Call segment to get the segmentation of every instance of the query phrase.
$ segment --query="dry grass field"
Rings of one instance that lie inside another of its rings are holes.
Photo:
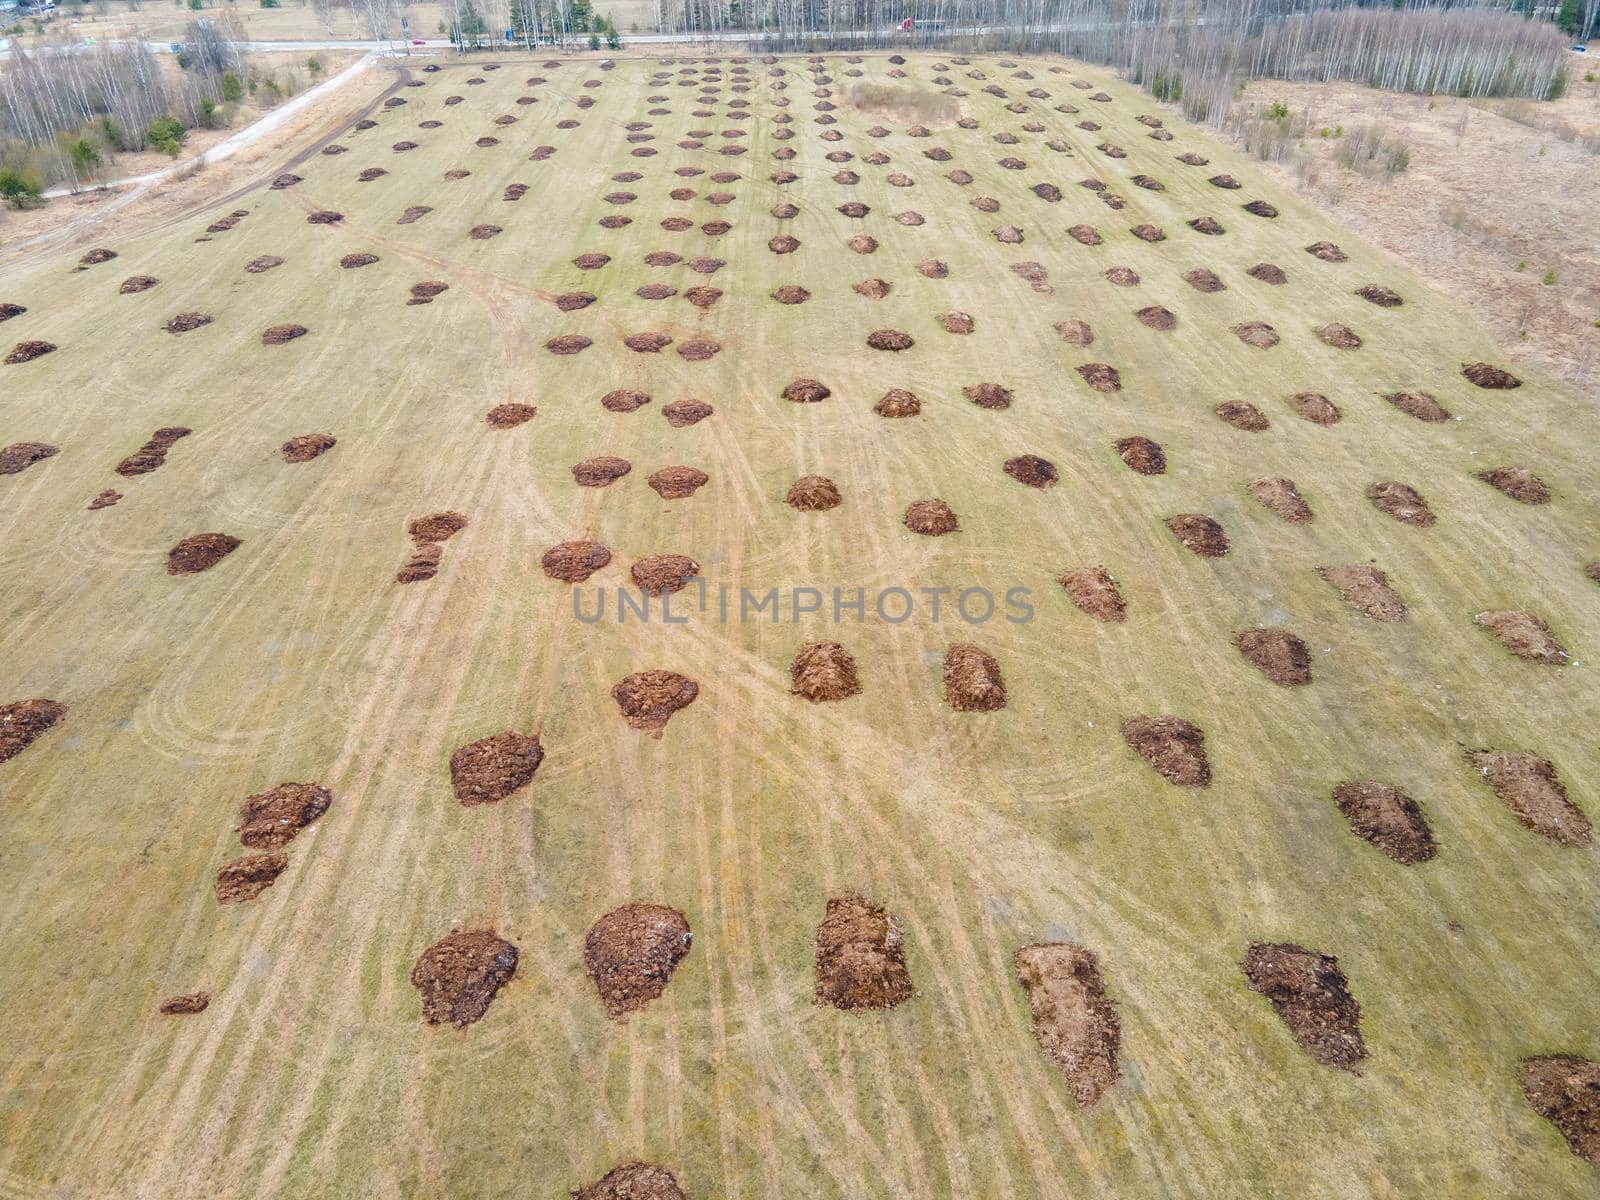
[[[1590,398],[1504,360],[1461,306],[1263,176],[1255,163],[1168,116],[1166,141],[1134,88],[1070,62],[829,59],[501,61],[402,75],[365,119],[184,221],[118,236],[0,268],[1,380],[0,595],[0,705],[48,699],[66,711],[0,766],[0,1195],[86,1198],[563,1196],[633,1159],[667,1167],[689,1197],[1591,1196],[1598,1176],[1524,1096],[1525,1059],[1566,1053],[1596,1060],[1597,864],[1585,821],[1534,771],[1497,798],[1493,750],[1537,755],[1589,819],[1600,816],[1596,739],[1600,416]],[[910,590],[916,611],[718,619],[722,588]],[[705,583],[674,594],[674,619],[578,621],[654,555],[690,556]],[[590,926],[635,900],[666,930],[635,993],[611,993]],[[244,801],[288,780],[326,788],[327,811],[303,828],[236,829]],[[853,657],[860,693],[818,702],[792,692],[791,661],[810,642],[839,642]],[[815,971],[855,946],[880,1008],[837,1009]],[[1405,606],[1365,616],[1318,569],[1378,567]],[[1026,589],[1032,620],[966,623],[952,605],[961,589]],[[1167,742],[1157,773],[1120,732],[1140,716],[1180,717],[1204,734]],[[675,672],[670,704],[628,720],[612,689],[642,671]],[[1091,617],[1057,579],[1102,565],[1126,619]],[[585,585],[550,577],[546,551],[582,539],[610,551]],[[1356,835],[1334,792],[1390,797],[1374,843]],[[1191,553],[1165,522],[1190,513],[1221,525],[1225,555]],[[1401,522],[1367,499],[1378,483],[1414,488],[1436,519]],[[464,997],[436,945],[453,930],[494,933],[449,947],[483,957]],[[934,498],[953,509],[959,530],[927,537],[903,523],[908,505]],[[801,512],[784,498],[808,474],[837,485],[838,507]],[[1132,471],[1113,444],[1136,435],[1160,443],[1164,473]],[[691,495],[665,500],[646,480],[672,466],[708,477]],[[1288,942],[1326,955],[1308,990],[1280,968]],[[945,685],[946,652],[968,642],[993,657],[1005,701],[969,655]],[[1484,359],[1523,376],[1517,389],[1479,388],[1462,371]],[[238,540],[214,566],[204,552],[168,553],[200,533]],[[1051,977],[1041,942],[1076,945],[1073,974]],[[285,444],[318,433],[337,441],[309,461],[286,461]],[[918,416],[877,415],[891,388],[915,394]],[[205,991],[203,1012],[162,1014],[169,997]],[[691,399],[715,410],[692,425],[662,415]],[[501,429],[486,414],[519,403],[537,415]],[[784,398],[802,378],[829,390],[817,403]],[[857,892],[894,920],[831,901]],[[936,622],[923,588],[951,588]]]

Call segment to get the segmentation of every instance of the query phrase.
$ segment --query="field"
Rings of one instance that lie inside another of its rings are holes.
[[[66,712],[0,767],[1,1195],[87,1197],[564,1195],[634,1158],[667,1166],[690,1197],[1592,1196],[1597,1174],[1525,1100],[1518,1069],[1532,1055],[1596,1057],[1597,865],[1583,819],[1551,798],[1523,824],[1468,753],[1521,750],[1548,761],[1577,808],[1600,817],[1590,649],[1596,636],[1600,415],[1590,399],[1503,355],[1463,308],[1197,130],[1155,112],[1135,88],[1072,62],[832,58],[519,61],[402,71],[368,116],[182,222],[74,247],[0,271],[0,348],[48,342],[0,369],[1,440],[59,451],[0,478],[0,703],[50,699]],[[1093,1089],[1040,1051],[1014,953],[1061,941],[1092,952],[1121,1040]],[[912,996],[881,1011],[816,1003],[818,931],[831,899],[855,891],[898,917]],[[1366,1050],[1316,1060],[1241,969],[1255,943],[1292,943],[1338,958]],[[586,930],[636,899],[682,911],[694,938],[657,1000],[611,1017],[585,972]],[[515,972],[463,1027],[427,1023],[412,970],[451,930],[488,930],[517,948]],[[219,904],[216,876],[240,855],[239,806],[284,780],[321,784],[331,805],[285,846],[270,888]],[[1334,789],[1375,780],[1415,798],[1437,853],[1405,863],[1351,831]],[[498,801],[462,803],[463,747],[508,730],[540,740],[543,764]],[[673,594],[673,621],[615,616],[633,565],[651,555],[689,555],[705,583]],[[840,642],[856,661],[860,693],[820,703],[792,693],[791,661],[810,642]],[[1129,719],[1170,714],[1203,731],[1205,772],[1182,738],[1152,767],[1122,734]],[[1406,608],[1374,620],[1318,571],[1377,566]],[[676,704],[630,723],[612,689],[639,671],[673,671]],[[1096,620],[1056,580],[1103,565],[1127,619]],[[597,541],[611,557],[580,585],[540,569],[553,545]],[[995,660],[1005,695],[946,677],[947,650],[972,642]],[[1190,513],[1221,525],[1226,554],[1191,553],[1165,522]],[[1437,519],[1396,520],[1366,494],[1388,482],[1414,487]],[[937,497],[960,523],[941,537],[908,529],[907,506]],[[801,512],[784,498],[808,474],[837,484],[838,507]],[[1516,655],[1485,627],[1521,610],[1542,618],[1561,653],[1524,622]],[[1132,471],[1113,443],[1138,435],[1161,445],[1164,473]],[[664,500],[646,478],[674,466],[708,476],[692,495]],[[993,619],[968,623],[953,606],[963,588],[1000,598]],[[1260,671],[1241,652],[1263,627],[1291,632]],[[780,591],[782,612],[737,620],[740,591]],[[1485,361],[1521,377],[1516,389],[1476,387],[1462,367]],[[204,553],[168,554],[204,532],[239,540],[214,566]],[[867,590],[866,619],[831,613],[833,588]],[[295,463],[279,447],[319,433],[337,444]],[[891,388],[915,394],[918,416],[877,415]],[[163,1000],[204,990],[204,1012],[164,1015]],[[715,411],[686,425],[661,410],[691,399]],[[485,419],[502,404],[538,409],[505,429]],[[804,587],[823,591],[823,612],[791,613]]]

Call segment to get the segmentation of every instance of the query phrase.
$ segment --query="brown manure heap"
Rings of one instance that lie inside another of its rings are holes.
[[[1093,390],[1103,393],[1114,393],[1120,391],[1122,386],[1119,371],[1114,367],[1105,363],[1086,363],[1077,367],[1076,371]]]
[[[975,325],[974,319],[970,314],[959,311],[950,311],[940,315],[938,319],[943,329],[948,333],[961,335],[970,334],[974,331]]]
[[[306,327],[296,324],[281,324],[268,327],[262,332],[260,339],[262,344],[268,346],[282,345],[302,337],[309,332]]]
[[[123,281],[119,288],[119,293],[124,295],[141,293],[158,285],[159,280],[154,277],[145,275],[134,275]]]
[[[1106,992],[1095,954],[1083,946],[1069,943],[1044,943],[1022,947],[1014,954],[1013,967],[1030,1006],[1034,1034],[1042,1050],[1063,1072],[1076,1102],[1083,1107],[1092,1107],[1119,1078],[1120,1022]]]
[[[1068,319],[1057,323],[1054,328],[1063,341],[1070,345],[1086,347],[1093,343],[1094,335],[1091,326],[1081,319]]]
[[[1360,1007],[1348,989],[1348,982],[1335,957],[1306,949],[1293,943],[1251,943],[1242,966],[1251,990],[1267,998],[1298,1044],[1319,1064],[1354,1072],[1368,1053],[1360,1032]]]
[[[612,554],[603,544],[589,540],[576,540],[556,544],[546,551],[541,560],[541,565],[546,575],[557,580],[578,583],[585,582],[594,572],[603,568],[611,562]]]
[[[428,1025],[451,1024],[461,1030],[484,1017],[499,990],[514,977],[519,957],[517,947],[488,929],[465,931],[456,929],[423,951],[410,973],[410,981],[420,994],[423,1016]]]
[[[1319,575],[1338,590],[1343,601],[1373,620],[1392,622],[1404,619],[1408,611],[1404,600],[1389,586],[1386,574],[1376,567],[1368,564],[1358,564],[1349,566],[1317,568]]]
[[[35,698],[0,705],[0,764],[14,758],[63,718],[68,710],[67,706],[49,699]]]
[[[1428,392],[1412,389],[1407,389],[1383,395],[1384,400],[1397,409],[1419,420],[1430,423],[1441,423],[1451,420],[1451,413]]]
[[[1499,467],[1476,472],[1473,477],[1494,487],[1510,498],[1524,504],[1541,505],[1550,502],[1551,493],[1544,481],[1530,470],[1518,467]]]
[[[1261,349],[1269,349],[1279,344],[1281,339],[1271,325],[1260,321],[1250,321],[1237,324],[1231,327],[1231,331],[1245,344]]]
[[[856,661],[842,645],[832,642],[817,642],[804,645],[796,655],[790,669],[792,683],[791,694],[799,695],[814,703],[837,701],[861,693]]]
[[[1007,388],[993,382],[985,382],[964,387],[963,392],[966,398],[978,407],[993,411],[1009,409],[1014,394]]]
[[[998,664],[994,658],[975,644],[959,643],[951,646],[945,655],[942,672],[945,702],[959,712],[988,712],[1003,709],[1007,702],[1007,692]]]
[[[1355,834],[1379,849],[1395,862],[1404,865],[1412,865],[1433,859],[1438,851],[1431,831],[1418,803],[1402,791],[1376,781],[1354,781],[1339,784],[1334,790],[1333,799]]]
[[[1168,518],[1164,523],[1183,546],[1198,556],[1206,558],[1215,558],[1225,556],[1230,548],[1229,540],[1222,526],[1214,519],[1204,514],[1186,513]]]
[[[193,1015],[202,1012],[209,1006],[210,996],[208,992],[201,991],[193,993],[174,995],[161,1003],[158,1011],[164,1015]]]
[[[225,864],[219,871],[214,884],[214,894],[219,904],[241,903],[254,899],[274,884],[276,879],[288,866],[288,856],[277,850],[261,853],[244,855]]]
[[[1518,1080],[1526,1099],[1535,1112],[1555,1126],[1573,1153],[1590,1164],[1600,1166],[1600,1064],[1572,1054],[1558,1054],[1528,1058],[1519,1063]]]
[[[799,511],[826,511],[838,507],[842,502],[842,496],[837,486],[831,479],[818,475],[805,475],[796,480],[786,494],[786,503]]]
[[[1273,683],[1283,687],[1307,686],[1312,681],[1311,660],[1308,648],[1303,640],[1286,630],[1274,628],[1259,628],[1239,632],[1232,641],[1243,657]]]
[[[1216,274],[1207,268],[1195,268],[1183,274],[1183,279],[1198,291],[1209,294],[1225,290],[1226,286]]]
[[[771,295],[780,303],[790,305],[803,303],[810,298],[810,292],[802,286],[793,284],[788,284],[778,287]]]
[[[279,453],[286,463],[295,464],[311,461],[327,451],[337,444],[337,439],[331,435],[319,433],[313,433],[295,436],[281,445]]]
[[[1338,245],[1330,241],[1320,241],[1305,247],[1306,252],[1322,261],[1332,263],[1342,263],[1347,261],[1347,256]]]
[[[714,410],[711,405],[703,401],[692,399],[682,399],[667,405],[662,409],[662,415],[673,428],[680,428],[690,426],[712,415]]]
[[[1003,469],[1007,475],[1025,485],[1039,489],[1047,489],[1054,486],[1059,480],[1058,470],[1052,462],[1037,455],[1029,454],[1011,458],[1004,463]]]
[[[843,1010],[887,1010],[913,997],[914,991],[905,960],[903,935],[897,917],[861,895],[851,893],[828,898],[825,916],[815,934],[815,1003]]]
[[[42,340],[26,340],[16,344],[6,355],[4,363],[8,365],[17,365],[27,363],[52,352],[58,348],[55,344]]]
[[[629,1162],[616,1167],[599,1180],[571,1192],[572,1200],[689,1200],[669,1170],[656,1164],[639,1162]]]
[[[573,478],[579,486],[600,488],[607,486],[630,473],[632,466],[628,460],[616,456],[602,455],[582,460],[571,468]]]
[[[660,670],[649,670],[629,675],[612,687],[611,693],[628,725],[634,729],[647,732],[657,738],[661,737],[671,717],[697,699],[699,689],[695,681],[675,672]]]
[[[881,417],[890,418],[914,417],[920,414],[921,404],[917,397],[907,389],[895,388],[890,390],[874,405],[874,412]]]
[[[1546,665],[1565,665],[1569,660],[1568,652],[1552,634],[1547,622],[1527,611],[1483,611],[1475,615],[1474,623],[1492,634],[1510,651],[1519,658]]]
[[[814,403],[822,401],[832,394],[830,389],[818,380],[806,378],[801,378],[793,381],[784,388],[781,394],[784,399],[794,403]]]
[[[1314,424],[1330,427],[1342,418],[1342,411],[1324,395],[1311,392],[1301,392],[1290,397],[1290,402],[1300,417]]]
[[[1134,315],[1139,322],[1148,328],[1160,331],[1170,331],[1176,328],[1177,322],[1176,316],[1164,307],[1157,305],[1151,305],[1136,311]]]
[[[1589,846],[1592,836],[1590,820],[1570,799],[1552,764],[1539,756],[1523,751],[1478,750],[1467,753],[1468,760],[1523,825],[1560,846]]]
[[[1365,493],[1369,501],[1380,511],[1407,525],[1419,528],[1427,528],[1435,523],[1436,517],[1421,494],[1409,486],[1395,480],[1370,484]]]
[[[554,336],[544,344],[550,353],[558,355],[572,355],[580,352],[592,345],[592,340],[584,335],[572,334]]]
[[[51,444],[37,442],[18,442],[0,449],[0,475],[10,475],[19,473],[35,463],[54,456],[59,453],[59,449]]]
[[[537,413],[536,406],[518,402],[507,402],[493,407],[485,416],[486,423],[493,429],[502,430],[516,427],[532,419]]]
[[[1350,349],[1359,348],[1362,344],[1362,339],[1347,326],[1339,323],[1330,323],[1317,329],[1318,336],[1326,344],[1335,348]]]
[[[543,759],[544,753],[539,737],[508,730],[461,746],[450,757],[450,773],[454,794],[465,808],[503,800],[531,782]]]
[[[1137,435],[1118,439],[1113,444],[1115,451],[1129,468],[1142,475],[1150,476],[1163,474],[1166,469],[1166,459],[1162,446],[1147,437]]]
[[[694,559],[681,555],[655,555],[641,559],[634,563],[630,571],[633,582],[648,594],[659,596],[679,591],[700,574],[700,566]]]
[[[1516,388],[1521,386],[1521,381],[1508,372],[1485,362],[1477,362],[1463,365],[1461,374],[1475,385],[1481,388],[1495,390]]]
[[[1404,303],[1402,297],[1396,292],[1389,288],[1380,285],[1370,284],[1357,289],[1354,294],[1378,306],[1388,308],[1399,307]]]
[[[1271,285],[1282,285],[1287,283],[1287,274],[1282,268],[1270,263],[1262,262],[1251,267],[1245,272],[1248,276]]]
[[[1211,772],[1205,751],[1203,731],[1189,721],[1173,716],[1152,716],[1140,715],[1125,720],[1119,728],[1124,740],[1163,778],[1174,785],[1188,787],[1208,787],[1211,781]]]
[[[960,530],[956,514],[941,500],[931,499],[912,502],[905,511],[903,521],[907,528],[917,533],[929,536],[939,536]]]
[[[214,566],[241,545],[240,539],[222,533],[202,533],[183,539],[168,552],[167,574],[175,576],[203,572]]]
[[[1283,520],[1291,524],[1306,524],[1313,520],[1314,514],[1299,492],[1293,480],[1277,477],[1256,479],[1247,484],[1246,489],[1251,496]]]
[[[891,329],[878,329],[869,334],[866,340],[868,347],[878,350],[899,352],[912,347],[915,343],[910,335],[902,331]]]
[[[616,1020],[646,1008],[663,993],[678,964],[689,952],[693,937],[687,919],[680,910],[664,905],[635,900],[603,915],[589,928],[584,945],[584,970],[597,989],[608,1018]]]
[[[630,413],[651,402],[650,395],[637,389],[619,388],[606,393],[601,399],[601,406],[608,411],[618,413]]]
[[[1074,604],[1087,615],[1102,622],[1115,623],[1124,621],[1126,617],[1126,603],[1110,574],[1102,564],[1071,569],[1059,576],[1058,581]]]
[[[689,497],[708,482],[709,477],[706,473],[695,468],[684,466],[674,466],[658,470],[648,477],[647,483],[664,500],[675,500]]]
[[[327,789],[316,783],[283,782],[270,789],[249,796],[240,808],[238,831],[242,845],[259,850],[277,850],[288,844],[306,827],[326,813],[333,799]]]

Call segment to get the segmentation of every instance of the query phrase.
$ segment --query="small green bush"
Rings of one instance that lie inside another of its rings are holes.
[[[146,141],[150,148],[174,158],[178,156],[187,137],[187,131],[177,119],[169,115],[157,119],[146,130]]]
[[[14,208],[21,209],[33,206],[43,202],[41,184],[30,172],[5,169],[0,171],[0,199]]]

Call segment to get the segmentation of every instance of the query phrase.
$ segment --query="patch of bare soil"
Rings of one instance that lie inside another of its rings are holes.
[[[1390,404],[1401,411],[1421,421],[1432,423],[1441,423],[1451,420],[1451,413],[1429,393],[1420,390],[1408,389],[1384,395],[1384,399]]]
[[[409,980],[420,994],[424,1020],[431,1025],[450,1023],[461,1030],[483,1018],[499,990],[514,977],[519,957],[517,947],[488,929],[466,931],[454,930],[426,949],[414,965]]]
[[[606,913],[592,925],[585,939],[584,960],[586,973],[597,988],[608,1018],[615,1020],[644,1009],[663,993],[678,963],[689,953],[692,935],[684,914],[675,908],[637,900]]]
[[[648,670],[630,675],[612,687],[611,694],[629,726],[660,738],[673,715],[697,699],[699,689],[695,681],[675,672],[660,670]]]
[[[159,1007],[159,1012],[165,1015],[191,1015],[201,1013],[208,1007],[210,1000],[210,993],[203,991],[191,993],[175,995],[163,1001]]]
[[[64,717],[68,710],[67,706],[53,700],[36,698],[0,705],[0,764],[8,761],[19,754]]]
[[[689,1200],[669,1170],[656,1164],[637,1162],[631,1162],[616,1167],[597,1182],[571,1191],[572,1200]]]
[[[306,327],[296,324],[281,324],[271,326],[263,331],[260,338],[262,344],[268,346],[282,345],[302,337],[309,332]]]
[[[907,528],[917,533],[929,536],[939,536],[960,530],[956,514],[941,500],[931,499],[912,502],[905,511],[903,521]]]
[[[694,559],[681,555],[655,555],[641,559],[633,564],[630,573],[635,584],[650,595],[660,596],[679,591],[700,574],[700,566]]]
[[[28,340],[17,343],[6,355],[4,363],[8,365],[17,365],[27,363],[52,352],[58,348],[55,344],[42,340]]]
[[[1044,1052],[1063,1071],[1076,1102],[1083,1107],[1092,1107],[1119,1078],[1120,1022],[1106,992],[1095,954],[1083,946],[1069,943],[1045,943],[1022,947],[1014,954],[1013,967],[1030,1005],[1034,1034]]]
[[[1232,325],[1232,333],[1246,344],[1259,349],[1269,349],[1279,344],[1281,339],[1271,325],[1260,321],[1250,321]]]
[[[836,484],[830,479],[817,475],[805,475],[796,480],[787,493],[786,503],[799,511],[826,511],[838,507],[842,502],[842,497]]]
[[[1335,957],[1309,950],[1292,943],[1251,943],[1242,967],[1251,989],[1267,998],[1298,1044],[1319,1064],[1354,1072],[1368,1054],[1360,1030],[1360,1006],[1349,991],[1348,982]]]
[[[1341,783],[1334,789],[1333,799],[1354,832],[1399,864],[1412,865],[1433,859],[1438,852],[1431,830],[1419,805],[1405,793],[1382,783],[1368,780]]]
[[[920,414],[921,406],[917,396],[905,389],[895,388],[889,390],[874,407],[874,412],[881,417],[890,418],[912,417]]]
[[[87,507],[88,511],[95,511],[115,505],[122,497],[122,493],[112,489],[106,489],[96,495]]]
[[[815,934],[815,1003],[843,1010],[887,1010],[909,999],[915,994],[905,960],[903,936],[898,918],[862,895],[852,893],[828,898],[825,917]]]
[[[1521,382],[1518,378],[1506,371],[1485,362],[1476,362],[1463,366],[1461,374],[1478,387],[1491,390],[1506,389],[1513,389],[1521,386]]]
[[[307,826],[325,814],[331,804],[331,795],[326,788],[314,783],[286,782],[247,798],[240,809],[240,824],[237,829],[242,844],[256,850],[277,850],[288,844]]]
[[[1314,424],[1330,427],[1342,418],[1342,411],[1324,395],[1311,392],[1301,392],[1290,397],[1290,402],[1300,417]]]
[[[1326,344],[1335,348],[1348,349],[1360,348],[1363,340],[1347,326],[1339,323],[1330,323],[1317,329],[1318,337]]]
[[[285,463],[296,464],[311,461],[336,445],[336,439],[331,435],[319,433],[294,436],[280,447],[280,453]]]
[[[1408,610],[1404,600],[1389,586],[1386,573],[1369,563],[1340,567],[1318,567],[1318,572],[1323,579],[1338,589],[1342,600],[1371,619],[1387,622],[1399,621],[1405,618]]]
[[[1150,439],[1140,435],[1117,439],[1114,443],[1114,449],[1128,467],[1141,475],[1159,475],[1165,473],[1167,462],[1162,446]]]
[[[1266,430],[1269,426],[1268,418],[1259,408],[1245,401],[1230,400],[1219,403],[1213,410],[1217,417],[1234,428],[1249,432],[1258,432]]]
[[[1407,485],[1396,481],[1373,483],[1366,490],[1366,496],[1372,504],[1382,512],[1405,524],[1419,528],[1431,527],[1437,518],[1419,492]]]
[[[647,484],[665,500],[672,500],[690,497],[699,488],[707,483],[709,478],[706,473],[695,468],[683,466],[674,466],[658,470],[648,477]]]
[[[1036,455],[1029,454],[1014,457],[1006,461],[1003,466],[1005,473],[1019,482],[1038,489],[1048,489],[1058,482],[1059,474],[1055,465],[1048,460]]]
[[[1600,1166],[1600,1064],[1569,1053],[1529,1058],[1519,1064],[1518,1079],[1524,1095],[1536,1113],[1555,1125],[1574,1154],[1592,1165]]]
[[[1126,603],[1110,574],[1102,564],[1071,569],[1059,576],[1058,581],[1074,604],[1087,615],[1097,620],[1110,623],[1123,622],[1126,616]]]
[[[1592,827],[1588,818],[1570,799],[1552,764],[1539,756],[1523,751],[1478,750],[1468,753],[1468,760],[1522,824],[1555,843],[1565,846],[1588,846],[1592,838]]]
[[[214,884],[215,899],[221,904],[241,903],[254,899],[273,885],[276,879],[288,866],[288,857],[281,850],[244,855],[225,864],[219,871]]]
[[[1251,496],[1279,517],[1292,524],[1305,524],[1313,520],[1313,512],[1300,494],[1292,480],[1280,477],[1256,479],[1247,484],[1246,489]]]
[[[610,551],[600,543],[587,540],[578,540],[555,544],[541,558],[542,567],[546,575],[557,580],[580,583],[586,581],[593,573],[609,564],[612,556]]]
[[[1490,484],[1510,498],[1524,504],[1539,505],[1548,503],[1551,498],[1550,490],[1543,480],[1528,469],[1519,467],[1499,467],[1475,472],[1475,478]]]
[[[1259,628],[1239,632],[1233,639],[1234,644],[1244,658],[1259,670],[1270,681],[1280,686],[1291,687],[1308,685],[1312,680],[1310,652],[1303,640],[1286,630],[1273,628]]]
[[[1003,709],[1007,701],[1007,693],[997,661],[974,643],[956,643],[949,648],[944,658],[943,671],[944,696],[947,704],[959,712],[988,712]]]
[[[711,405],[703,401],[692,399],[683,399],[664,406],[662,413],[669,424],[675,428],[690,426],[710,416],[715,411]]]
[[[1203,514],[1185,513],[1168,518],[1164,523],[1184,547],[1200,557],[1213,558],[1225,556],[1230,550],[1229,540],[1222,526],[1214,519]]]
[[[1545,665],[1567,665],[1570,655],[1552,634],[1547,623],[1542,619],[1528,612],[1503,610],[1481,612],[1475,615],[1474,623],[1494,635],[1507,649],[1520,658]]]
[[[454,796],[466,807],[499,802],[531,782],[545,754],[537,736],[525,735],[509,729],[458,748],[449,761]]]
[[[516,427],[532,419],[537,413],[536,406],[515,402],[507,402],[493,407],[485,416],[486,423],[493,429],[502,430]]]
[[[17,474],[33,464],[58,454],[59,448],[46,443],[36,442],[18,442],[0,449],[0,475],[8,475]]]
[[[167,573],[174,576],[203,572],[214,566],[241,545],[240,539],[222,533],[203,533],[183,539],[169,551]]]

